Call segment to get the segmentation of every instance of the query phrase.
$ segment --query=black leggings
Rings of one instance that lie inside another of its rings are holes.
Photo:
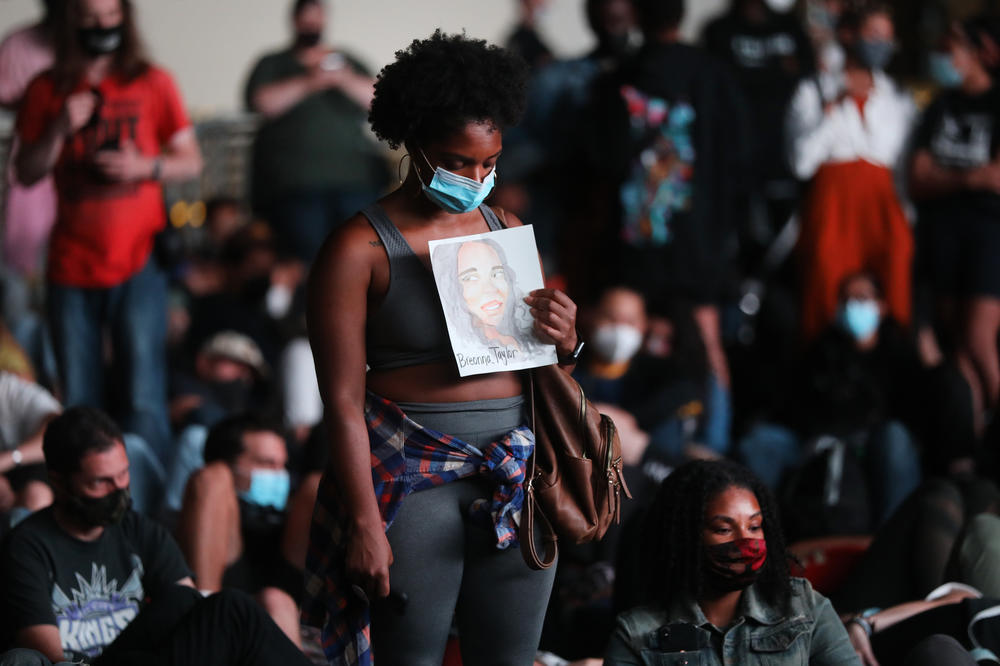
[[[263,609],[245,593],[226,589],[205,599],[194,589],[182,586],[173,586],[162,591],[139,614],[95,662],[93,666],[189,666],[196,664],[255,666],[307,666],[311,663],[274,623]]]
[[[965,648],[953,637],[941,634],[933,634],[917,643],[907,654],[904,660],[905,666],[976,666],[976,662]]]
[[[922,598],[939,585],[957,575],[949,566],[954,546],[960,538],[966,521],[978,513],[995,508],[997,489],[991,482],[979,480],[958,483],[942,480],[930,480],[911,494],[882,527],[860,563],[847,580],[830,598],[838,612],[859,611],[869,607],[886,608],[897,604]]]
[[[497,549],[493,531],[467,518],[467,509],[475,499],[489,497],[493,489],[480,478],[469,478],[411,494],[405,499],[387,534],[394,558],[390,571],[391,589],[407,594],[408,604],[402,612],[385,602],[372,604],[372,649],[377,663],[440,666],[454,617],[457,625],[464,666],[503,665],[520,666],[533,663],[556,568],[535,572],[527,567],[518,548]],[[523,423],[522,402],[519,398],[438,405],[405,403],[399,405],[416,423],[457,437],[479,447]]]

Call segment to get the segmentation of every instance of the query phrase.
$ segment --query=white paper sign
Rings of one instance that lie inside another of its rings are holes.
[[[429,248],[434,277],[445,316],[452,348],[460,376],[464,376],[530,368],[557,363],[556,346],[539,342],[533,331],[533,316],[523,299],[530,291],[544,287],[532,226],[526,225],[494,232],[430,241]]]

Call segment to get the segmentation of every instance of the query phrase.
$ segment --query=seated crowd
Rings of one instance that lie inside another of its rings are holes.
[[[603,541],[561,545],[535,664],[690,664],[1000,664],[1000,491],[998,487],[1000,278],[991,252],[1000,200],[995,75],[1000,64],[1000,22],[984,14],[946,25],[933,59],[943,90],[921,116],[909,93],[887,73],[896,46],[894,15],[884,3],[809,0],[808,29],[776,0],[737,0],[705,29],[702,48],[680,44],[681,0],[586,0],[597,49],[575,60],[555,61],[534,30],[534,3],[526,1],[511,46],[532,52],[525,121],[510,129],[489,167],[504,176],[486,203],[534,225],[544,271],[579,307],[565,335],[587,342],[565,363],[590,400],[616,423],[631,500]],[[330,269],[328,233],[385,189],[387,165],[355,131],[372,103],[375,81],[354,58],[322,45],[323,0],[292,2],[293,45],[258,62],[246,83],[247,108],[259,115],[252,193],[209,199],[198,225],[165,228],[158,181],[190,180],[203,165],[195,135],[169,73],[143,60],[129,0],[52,1],[38,30],[65,61],[48,62],[19,89],[14,195],[55,175],[62,217],[51,236],[46,282],[38,264],[3,272],[0,353],[0,666],[84,664],[322,664],[329,638],[301,621],[312,526],[338,423],[320,389],[306,318],[319,289],[306,287],[317,251]],[[117,106],[118,77],[147,91],[138,135],[110,137],[88,156],[87,186],[120,193],[84,203],[64,192],[75,156],[110,129],[89,119]],[[481,48],[474,40],[439,33],[414,48]],[[67,79],[84,71],[98,84],[50,104]],[[99,220],[134,221],[127,240],[116,229],[88,237]],[[399,607],[371,604],[374,618],[423,612],[391,597]],[[374,603],[357,584],[347,605]],[[906,169],[908,192],[896,187],[896,166]],[[298,159],[314,137],[319,155]],[[316,172],[336,182],[306,182]]]

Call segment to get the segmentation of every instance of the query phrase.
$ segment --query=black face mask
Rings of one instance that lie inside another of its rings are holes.
[[[106,28],[96,27],[78,29],[78,35],[82,49],[92,56],[106,55],[113,53],[119,49],[123,41],[124,31],[122,23],[118,25]]]
[[[253,386],[242,379],[227,381],[217,381],[211,383],[211,392],[216,401],[227,413],[235,413],[245,411],[249,405]]]
[[[241,286],[240,293],[245,303],[255,306],[263,307],[265,297],[271,285],[271,279],[268,273],[247,277]]]
[[[317,46],[321,42],[322,33],[318,32],[297,32],[295,40],[295,47],[301,49],[309,48]]]
[[[72,494],[67,494],[65,509],[80,525],[90,527],[102,527],[119,523],[132,504],[129,488],[125,488],[116,490],[102,497],[97,498],[83,497]]]
[[[616,59],[620,59],[630,54],[634,49],[630,34],[627,31],[619,34],[603,36],[599,41],[598,52],[600,56]]]

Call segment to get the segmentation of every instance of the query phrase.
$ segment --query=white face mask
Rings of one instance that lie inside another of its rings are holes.
[[[267,312],[273,319],[279,319],[285,316],[291,307],[293,300],[294,294],[292,290],[286,286],[282,285],[271,285],[266,293],[265,302]]]
[[[774,12],[782,14],[789,12],[796,4],[796,0],[765,0],[765,4]]]
[[[643,338],[642,332],[634,326],[627,324],[605,324],[597,328],[591,341],[597,353],[603,359],[609,362],[617,363],[630,360],[640,349]]]

